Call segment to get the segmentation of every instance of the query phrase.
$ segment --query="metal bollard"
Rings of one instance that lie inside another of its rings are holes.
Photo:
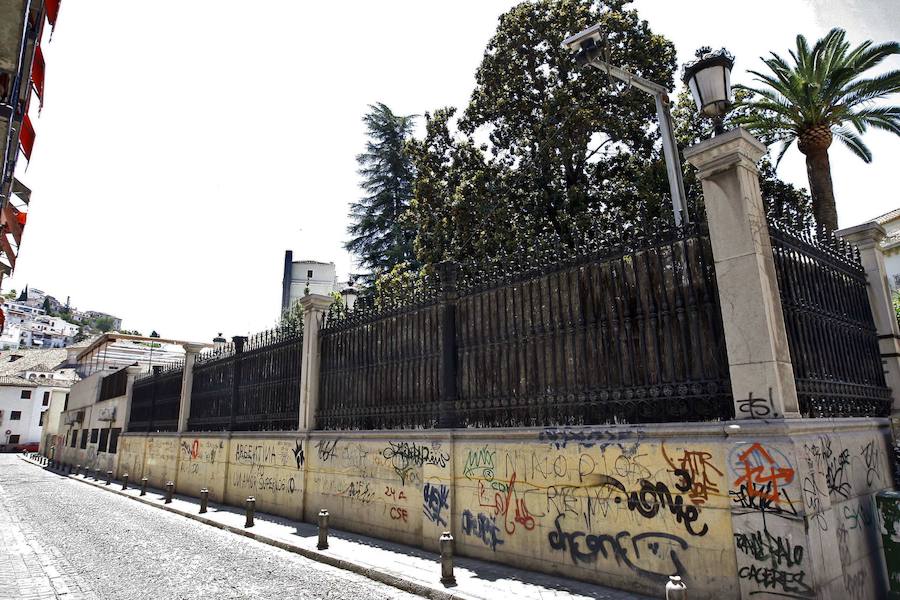
[[[168,504],[172,502],[172,500],[174,489],[174,482],[168,480],[165,485],[165,504]]]
[[[113,474],[112,471],[107,471],[106,474],[107,476],[106,481],[106,485],[111,485],[112,477]]]
[[[320,550],[328,549],[328,524],[329,514],[326,509],[321,509],[318,514],[318,539],[317,548]]]
[[[202,488],[200,491],[200,504],[199,513],[203,514],[207,512],[208,502],[208,498],[209,492],[207,488]]]
[[[79,463],[76,467],[75,475],[80,475],[81,473],[81,466]]]
[[[246,499],[246,515],[245,528],[254,527],[255,502],[255,498],[251,496]]]
[[[148,477],[142,477],[141,482],[141,490],[139,495],[141,496],[145,496],[146,494],[146,490],[148,481]]]
[[[100,476],[100,470],[99,468],[95,468],[94,471],[94,476],[95,481],[99,481],[100,479],[99,474]]]
[[[129,474],[124,472],[123,477],[122,490],[127,490],[128,484]]]
[[[457,583],[454,575],[453,558],[453,537],[449,531],[444,531],[439,539],[441,563],[441,583],[446,586],[455,585]]]
[[[687,600],[687,588],[679,575],[671,575],[668,582],[665,587],[666,596],[666,600]]]

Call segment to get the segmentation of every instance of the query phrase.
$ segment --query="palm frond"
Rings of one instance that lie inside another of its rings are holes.
[[[868,164],[872,161],[872,156],[870,151],[855,131],[845,127],[836,127],[832,129],[833,135],[852,151],[852,152]]]
[[[796,137],[792,137],[784,141],[781,146],[777,155],[775,163],[776,170],[787,151],[791,147],[793,143],[796,139]]]

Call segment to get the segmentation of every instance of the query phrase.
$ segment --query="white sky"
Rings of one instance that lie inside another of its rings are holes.
[[[63,4],[54,40],[43,48],[47,64],[46,102],[41,117],[34,120],[37,136],[33,164],[19,177],[35,191],[15,277],[4,282],[4,291],[30,284],[80,308],[105,311],[124,318],[124,327],[176,338],[207,341],[221,330],[229,337],[273,326],[278,316],[284,249],[294,249],[294,257],[334,261],[341,279],[351,268],[351,258],[344,249],[348,203],[360,195],[355,159],[365,141],[361,118],[369,103],[383,101],[399,114],[422,113],[446,105],[464,107],[474,84],[474,74],[498,18],[515,1],[263,2],[158,0],[148,3],[97,1]],[[900,39],[900,4],[893,0],[754,0],[738,10],[719,0],[638,0],[635,5],[652,28],[675,42],[681,64],[701,45],[727,46],[737,58],[733,82],[748,82],[743,69],[760,67],[758,58],[769,50],[786,51],[799,31],[814,40],[835,24],[845,27],[853,41]],[[831,156],[840,220],[845,227],[900,206],[900,139],[875,131],[865,136],[876,160],[868,166],[835,145]],[[781,177],[807,187],[803,156],[792,150],[781,166]]]

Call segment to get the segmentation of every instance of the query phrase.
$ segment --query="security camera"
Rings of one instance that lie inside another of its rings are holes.
[[[601,37],[600,29],[602,24],[598,23],[578,33],[572,35],[563,40],[562,46],[568,48],[571,52],[575,53],[588,48],[595,46]]]

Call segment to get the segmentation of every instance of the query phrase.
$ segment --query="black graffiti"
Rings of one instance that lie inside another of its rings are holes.
[[[735,546],[741,552],[759,562],[767,562],[774,568],[784,567],[792,568],[801,564],[803,560],[804,548],[800,545],[793,545],[788,538],[771,535],[767,528],[762,531],[756,531],[752,533],[735,533]]]
[[[818,486],[813,475],[808,475],[804,478],[803,487],[804,500],[810,520],[815,520],[821,531],[828,531],[828,523],[822,511],[821,491]]]
[[[627,493],[627,505],[629,510],[637,512],[648,519],[654,517],[662,510],[668,508],[669,512],[673,515],[678,523],[683,523],[687,532],[694,536],[704,536],[708,531],[708,525],[704,523],[699,531],[694,529],[694,524],[700,516],[700,509],[692,503],[685,503],[684,498],[681,494],[673,495],[666,484],[659,482],[653,482],[641,478],[639,490]],[[681,469],[675,469],[673,474],[681,480],[675,484],[675,488],[682,493],[686,493],[692,489],[692,479],[688,471]],[[601,475],[600,485],[607,485],[615,488],[625,494],[625,486],[615,478]],[[613,502],[620,501],[617,496]]]
[[[648,577],[660,582],[665,582],[672,573],[684,577],[687,573],[677,553],[688,548],[687,542],[678,536],[663,532],[647,532],[635,535],[625,530],[614,535],[604,534],[588,534],[582,531],[565,532],[560,525],[565,515],[558,515],[554,523],[555,531],[548,532],[548,541],[551,549],[568,552],[573,564],[595,562],[598,556],[608,559],[611,555],[619,565],[623,564],[640,575]],[[665,546],[671,546],[668,556],[672,568],[662,569],[658,572],[639,566],[635,563],[642,561],[642,550],[650,553],[653,557],[665,558]]]
[[[798,513],[787,490],[782,487],[778,487],[779,501],[773,500],[773,482],[768,482],[765,486],[753,484],[753,493],[750,493],[746,484],[741,484],[737,490],[730,490],[728,493],[734,503],[744,509],[764,511],[787,517],[797,517]]]
[[[875,481],[881,481],[881,474],[878,469],[880,461],[881,449],[874,439],[861,448],[860,453],[864,460],[866,468],[866,478],[867,486],[871,487]]]
[[[749,393],[748,398],[737,400],[739,413],[746,414],[751,418],[766,418],[770,416],[775,417],[779,415],[771,409],[773,405],[772,398],[772,389],[769,387],[769,395],[768,399],[760,397],[754,399],[752,391]]]
[[[480,513],[476,517],[467,509],[462,514],[462,521],[461,525],[463,533],[479,538],[484,544],[490,547],[495,552],[498,545],[502,545],[504,542],[498,535],[500,530],[496,523],[496,517],[490,516]]]
[[[790,572],[775,568],[753,565],[748,565],[740,568],[738,574],[741,579],[752,581],[765,590],[779,590],[775,594],[781,597],[796,598],[805,598],[814,596],[813,591],[805,581],[806,575],[804,571]]]
[[[359,501],[363,503],[369,503],[375,498],[375,492],[371,491],[369,483],[362,481],[353,481],[348,484],[346,488],[339,490],[338,494],[345,497]]]
[[[316,447],[318,454],[319,461],[326,462],[337,455],[335,450],[338,440],[321,440],[317,442]]]
[[[637,449],[643,436],[643,430],[612,432],[600,430],[588,429],[554,428],[548,428],[541,431],[539,435],[539,441],[548,441],[558,449],[565,448],[569,442],[574,442],[586,448],[597,446],[602,450],[615,444],[624,454],[633,454]]]
[[[819,445],[806,446],[807,452],[814,457],[820,473],[823,466],[826,483],[829,493],[837,494],[844,498],[848,498],[853,489],[847,479],[847,474],[850,463],[849,450],[845,449],[838,454],[833,453],[831,438],[821,436]]]
[[[305,459],[302,443],[300,440],[296,440],[295,447],[292,451],[296,461],[297,469],[299,469],[304,465]]]
[[[450,458],[449,454],[434,450],[427,446],[404,442],[389,442],[389,446],[383,450],[382,455],[385,459],[391,460],[395,458],[401,458],[417,466],[422,466],[426,464],[438,466],[442,468],[446,466]]]

